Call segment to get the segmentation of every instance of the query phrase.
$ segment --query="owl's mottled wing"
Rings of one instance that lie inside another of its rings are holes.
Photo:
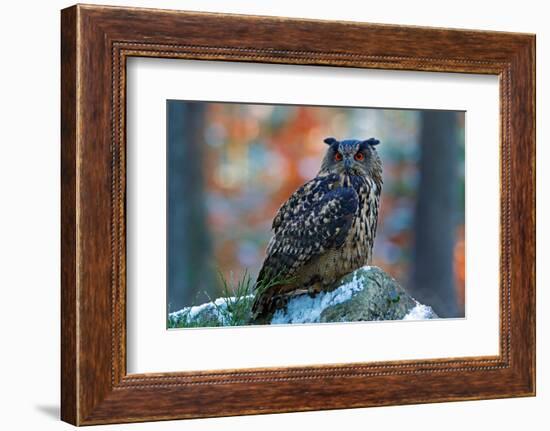
[[[340,247],[343,243],[351,226],[353,218],[358,206],[358,195],[352,187],[345,188],[338,186],[338,176],[334,174],[317,177],[307,183],[296,191],[279,210],[273,222],[273,230],[274,234],[268,246],[267,255],[259,275],[257,286],[265,286],[266,280],[275,278],[279,280],[291,280],[298,272],[306,264],[313,258],[322,254],[327,250]],[[263,313],[272,296],[280,291],[282,287],[289,287],[278,284],[258,293],[253,308],[253,313],[257,315]]]

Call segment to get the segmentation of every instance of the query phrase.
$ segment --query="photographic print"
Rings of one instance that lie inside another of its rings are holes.
[[[167,328],[190,328],[278,324],[331,323],[465,317],[465,112],[458,111],[364,108],[207,102],[167,100]]]

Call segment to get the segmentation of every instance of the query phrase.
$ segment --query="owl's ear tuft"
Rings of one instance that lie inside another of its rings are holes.
[[[381,142],[377,139],[373,138],[370,138],[366,140],[367,144],[372,145],[374,148],[374,146],[379,144]]]
[[[380,142],[380,141],[374,138],[370,138],[362,142],[363,144],[372,145],[370,146],[375,146],[381,143]]]
[[[330,146],[338,143],[338,142],[335,138],[331,137],[328,137],[324,139],[324,143],[325,143]]]

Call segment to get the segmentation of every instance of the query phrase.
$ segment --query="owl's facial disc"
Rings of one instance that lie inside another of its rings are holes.
[[[342,167],[344,172],[349,175],[365,175],[365,170],[364,163],[366,158],[365,155],[365,150],[359,147],[358,142],[354,141],[344,141],[340,146],[339,150],[342,154]]]
[[[352,176],[365,176],[369,175],[372,169],[373,159],[377,157],[374,147],[379,142],[373,138],[365,141],[353,140],[352,139],[339,141],[334,138],[326,138],[324,141],[329,147],[321,167],[321,171],[330,172]]]

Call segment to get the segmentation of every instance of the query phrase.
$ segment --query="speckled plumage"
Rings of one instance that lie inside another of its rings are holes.
[[[377,225],[379,203],[382,186],[382,165],[375,147],[380,142],[372,138],[364,141],[356,140],[338,141],[332,137],[324,140],[329,146],[317,176],[296,190],[277,212],[272,225],[273,235],[267,248],[266,256],[256,284],[257,290],[252,310],[253,320],[259,321],[269,316],[292,294],[307,292],[311,294],[324,290],[330,290],[341,277],[370,262]],[[265,287],[267,280],[277,280],[276,284]]]

